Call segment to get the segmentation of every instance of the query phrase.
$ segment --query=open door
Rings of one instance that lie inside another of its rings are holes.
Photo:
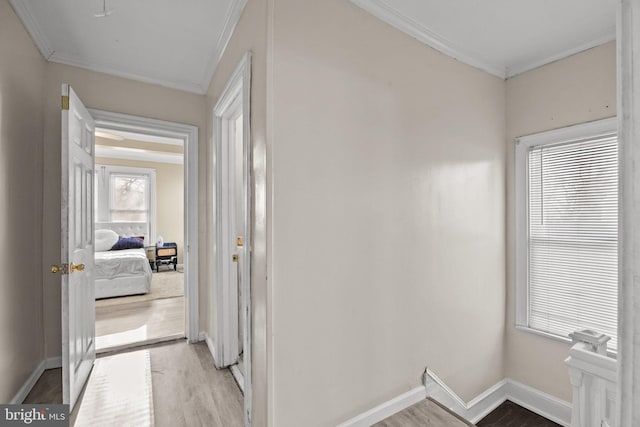
[[[219,368],[229,366],[244,394],[244,410],[245,426],[251,426],[252,383],[251,300],[251,269],[252,219],[251,212],[252,200],[251,189],[252,151],[250,129],[251,53],[247,51],[233,73],[213,110],[216,135],[216,196],[216,314],[217,318],[216,363]]]
[[[69,404],[72,410],[82,389],[90,374],[95,358],[95,312],[94,289],[94,226],[93,217],[94,201],[93,197],[94,161],[94,121],[80,100],[69,85],[62,84],[62,150],[61,169],[62,173],[61,228],[61,239],[62,265],[52,267],[52,272],[62,274],[62,342],[63,402]]]

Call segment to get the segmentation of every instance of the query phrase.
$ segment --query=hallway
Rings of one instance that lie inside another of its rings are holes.
[[[216,370],[210,353],[205,343],[189,345],[183,340],[143,347],[132,351],[98,357],[87,386],[71,416],[71,426],[128,425],[127,418],[132,415],[153,420],[154,426],[196,426],[200,425],[232,427],[243,425],[242,410],[243,398],[229,370]],[[62,403],[61,368],[46,371],[23,403]],[[132,380],[150,376],[149,405],[140,404],[144,399],[136,399],[134,408],[129,399],[127,408],[115,408],[110,412],[100,400],[107,394],[116,395],[131,393],[131,389],[144,390],[144,384]],[[106,377],[114,381],[96,381],[96,376],[105,375],[104,369],[123,363],[130,365],[132,360],[145,360],[148,352],[149,372],[138,372],[133,375],[126,374],[124,382],[117,383],[123,377],[122,372],[108,372]],[[116,388],[123,385],[128,389],[120,392]]]

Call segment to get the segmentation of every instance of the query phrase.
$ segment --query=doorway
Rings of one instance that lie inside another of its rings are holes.
[[[184,141],[177,138],[159,137],[143,133],[123,132],[96,127],[95,135],[94,220],[96,238],[94,275],[96,306],[96,353],[108,352],[139,345],[185,338],[184,242]]]
[[[216,269],[215,284],[216,334],[215,347],[218,367],[230,367],[244,395],[244,409],[245,425],[251,425],[251,251],[252,240],[251,219],[251,137],[250,132],[251,54],[247,51],[233,73],[213,110],[213,120],[215,132],[215,180],[215,255]]]
[[[153,278],[164,285],[159,292],[158,305],[164,305],[174,319],[176,315],[183,317],[183,321],[170,321],[173,329],[149,335],[149,331],[132,320],[134,326],[122,340],[116,334],[111,342],[105,342],[105,348],[112,349],[128,345],[135,339],[140,345],[185,336],[192,343],[198,341],[198,233],[197,210],[198,180],[197,159],[198,129],[193,126],[122,114],[88,109],[95,121],[97,137],[102,142],[96,148],[96,174],[102,174],[103,192],[110,195],[95,203],[101,219],[107,219],[109,209],[116,207],[108,190],[110,183],[117,183],[120,176],[130,184],[134,179],[140,188],[148,188],[148,196],[139,197],[143,202],[136,212],[124,212],[117,230],[122,235],[143,237],[145,254],[153,277],[150,290],[153,294]],[[159,193],[166,189],[159,186],[169,185],[165,179],[175,175],[179,168],[182,175],[182,200],[167,200],[162,206],[181,204],[183,223],[181,227],[172,226],[170,219],[161,220]],[[127,297],[133,304],[142,305],[145,310],[152,304],[141,300],[148,299],[149,292]],[[113,165],[125,161],[124,157],[147,161],[142,167]],[[135,142],[136,147],[123,147],[121,143],[108,143],[109,137]],[[159,168],[149,168],[148,159],[165,166],[166,177],[159,176]],[[143,144],[171,147],[154,153],[144,149]],[[148,214],[147,221],[126,221],[141,219],[146,208]],[[184,305],[174,299],[179,293],[183,293]],[[105,222],[97,221],[96,228],[106,228]],[[101,300],[97,304],[98,316],[102,305]]]

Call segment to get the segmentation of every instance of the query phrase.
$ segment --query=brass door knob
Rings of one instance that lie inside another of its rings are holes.
[[[85,267],[85,265],[84,264],[80,264],[76,265],[77,264],[72,263],[70,267],[71,272],[78,271],[84,271]]]

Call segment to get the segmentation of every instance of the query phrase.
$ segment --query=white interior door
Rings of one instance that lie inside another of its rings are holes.
[[[233,117],[229,124],[233,128],[230,137],[230,141],[232,148],[230,162],[232,166],[229,181],[233,189],[233,199],[231,216],[235,233],[235,238],[231,245],[236,257],[237,268],[234,282],[237,289],[238,303],[238,332],[238,362],[240,370],[244,376],[244,365],[243,361],[244,339],[246,324],[246,314],[244,284],[245,279],[243,273],[246,262],[244,240],[247,233],[246,214],[246,204],[247,196],[245,192],[245,168],[244,161],[243,116],[241,112],[237,116]]]
[[[62,275],[62,335],[63,401],[73,408],[82,389],[91,371],[95,357],[95,311],[94,288],[94,232],[93,217],[94,201],[93,197],[94,161],[94,121],[80,100],[69,85],[63,84],[62,89],[62,166],[62,216],[61,233],[62,265],[57,269]]]
[[[217,320],[216,359],[218,367],[234,365],[232,369],[244,392],[245,426],[251,426],[251,403],[252,399],[251,376],[251,219],[251,163],[250,109],[251,55],[248,51],[238,65],[214,108],[214,125],[216,133],[216,268],[216,316]],[[240,376],[236,375],[234,368],[240,369]]]
[[[223,301],[224,313],[221,319],[222,332],[220,343],[223,349],[220,362],[221,366],[229,366],[237,364],[240,352],[239,309],[240,305],[239,292],[239,256],[236,250],[236,219],[234,213],[236,195],[234,157],[234,141],[235,121],[230,117],[225,117],[219,121],[223,137],[219,149],[220,158],[219,166],[221,174],[220,189],[220,214],[218,218],[218,235],[219,243],[218,263],[222,291],[220,296]],[[234,104],[238,105],[237,99]]]

